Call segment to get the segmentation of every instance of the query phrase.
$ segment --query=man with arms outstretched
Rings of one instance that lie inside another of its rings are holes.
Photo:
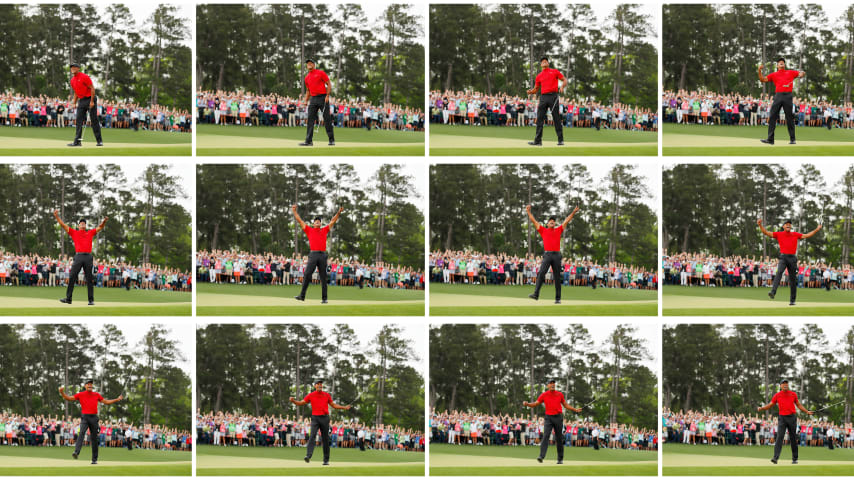
[[[545,227],[537,222],[531,212],[532,206],[528,205],[526,209],[529,220],[543,239],[544,249],[543,260],[538,275],[534,293],[530,294],[528,297],[538,301],[539,294],[549,268],[552,268],[555,288],[555,304],[561,304],[561,283],[562,273],[561,260],[562,260],[560,243],[562,234],[565,228],[579,210],[577,206],[572,212],[564,221],[561,225],[556,227],[556,217],[550,217]]]
[[[292,208],[293,215],[303,231],[308,236],[310,251],[308,261],[304,274],[301,292],[295,299],[301,301],[305,300],[306,293],[315,269],[318,270],[322,291],[322,303],[327,305],[327,263],[328,259],[327,248],[327,238],[330,230],[338,220],[343,211],[343,207],[339,209],[327,226],[321,227],[322,221],[321,217],[315,217],[312,226],[307,225],[301,218],[297,211],[297,205],[293,205]]]
[[[324,124],[326,131],[329,146],[335,146],[333,123],[328,98],[331,87],[331,82],[327,74],[322,70],[317,69],[314,60],[306,60],[306,67],[308,72],[304,79],[306,90],[304,101],[308,103],[307,118],[307,128],[305,142],[298,144],[301,146],[312,146],[313,142],[314,124],[319,121],[319,111],[322,111]]]
[[[809,233],[804,234],[792,231],[792,222],[789,220],[785,221],[782,231],[770,232],[763,225],[762,219],[758,219],[757,222],[762,233],[767,236],[775,239],[778,241],[780,252],[777,271],[773,281],[772,288],[768,295],[773,300],[780,283],[784,271],[788,270],[789,275],[790,293],[790,306],[795,306],[798,284],[797,280],[798,272],[797,245],[799,239],[806,239],[812,237],[822,228],[822,224]]]
[[[111,400],[104,399],[100,393],[94,391],[93,380],[88,380],[85,385],[85,390],[77,393],[73,396],[69,396],[65,392],[64,386],[59,388],[59,392],[63,399],[67,401],[78,401],[81,406],[81,416],[80,427],[74,451],[71,456],[76,460],[83,446],[87,428],[89,431],[90,443],[92,450],[92,465],[97,465],[99,441],[99,434],[98,403],[102,403],[108,405],[115,403],[123,399],[123,395]]]
[[[302,406],[311,403],[312,417],[310,434],[307,444],[307,449],[304,461],[308,464],[312,456],[316,441],[316,436],[319,429],[320,431],[324,458],[323,465],[329,465],[330,455],[330,439],[329,432],[330,428],[329,411],[329,406],[335,409],[350,410],[351,406],[349,405],[342,406],[335,403],[328,392],[323,391],[323,383],[321,379],[314,383],[314,391],[306,395],[303,400],[297,400],[293,397],[288,398],[290,402],[298,406]]]
[[[535,408],[541,404],[545,404],[545,416],[540,451],[537,461],[542,463],[546,455],[552,430],[554,430],[557,453],[557,464],[562,464],[564,455],[563,418],[563,414],[562,407],[579,414],[582,408],[574,408],[568,405],[562,392],[556,391],[556,384],[555,380],[550,380],[547,385],[547,390],[540,395],[536,402],[530,402],[524,401],[523,406],[531,408]]]
[[[65,232],[69,234],[74,242],[75,254],[68,282],[66,297],[59,301],[68,305],[72,303],[73,291],[79,273],[82,267],[87,284],[88,299],[89,305],[94,305],[94,284],[92,246],[94,236],[104,228],[108,217],[105,217],[101,223],[94,229],[90,230],[86,230],[87,225],[86,221],[82,219],[77,222],[78,229],[72,229],[60,219],[58,210],[54,210],[54,214],[55,218]]]
[[[547,111],[551,110],[554,125],[558,141],[558,146],[564,145],[563,138],[562,123],[560,113],[559,94],[563,92],[567,83],[565,78],[559,70],[550,68],[548,56],[543,56],[540,61],[541,71],[535,79],[535,86],[525,92],[529,95],[535,94],[539,91],[540,95],[537,109],[536,130],[535,139],[528,145],[542,146],[543,127],[546,119]]]
[[[74,93],[72,103],[76,105],[76,131],[74,141],[67,146],[74,147],[82,146],[82,140],[83,128],[85,124],[87,115],[89,116],[90,124],[98,146],[103,146],[103,144],[97,108],[97,102],[94,85],[90,77],[81,71],[79,64],[72,62],[69,67],[71,72],[70,84]]]
[[[780,382],[780,391],[776,393],[768,404],[757,408],[758,412],[769,410],[775,403],[778,407],[778,427],[774,447],[774,455],[770,462],[777,464],[783,445],[786,432],[788,431],[792,454],[792,464],[798,464],[798,447],[799,437],[797,425],[797,420],[796,407],[809,416],[815,413],[806,409],[800,402],[796,393],[790,390],[787,379]]]
[[[768,120],[768,137],[760,142],[773,145],[774,141],[775,130],[781,107],[784,112],[788,131],[790,139],[790,144],[795,144],[795,117],[793,111],[793,86],[795,78],[803,78],[806,72],[795,70],[790,70],[786,69],[785,59],[778,57],[777,64],[777,71],[769,74],[767,76],[763,74],[763,65],[760,64],[758,68],[758,74],[760,82],[773,82],[775,85],[775,94]]]

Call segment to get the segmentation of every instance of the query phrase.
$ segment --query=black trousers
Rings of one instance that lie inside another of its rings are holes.
[[[537,110],[537,114],[536,133],[534,143],[541,143],[542,139],[543,127],[545,123],[547,111],[551,110],[558,142],[563,142],[563,135],[562,124],[560,114],[559,95],[556,93],[541,94]]]
[[[91,253],[76,253],[73,262],[70,272],[66,294],[66,297],[70,302],[72,299],[74,287],[82,267],[87,284],[88,301],[94,302],[94,285],[95,281],[93,273],[93,257]]]
[[[792,460],[795,461],[798,459],[798,444],[800,439],[797,430],[797,414],[792,414],[790,415],[780,415],[778,418],[778,427],[774,449],[774,459],[778,459],[782,450],[784,438],[787,431],[789,432],[789,440],[792,452]]]
[[[795,119],[793,111],[793,96],[791,92],[776,92],[768,120],[768,135],[767,139],[772,142],[774,141],[775,130],[781,107],[784,112],[789,136],[791,141],[795,141]]]
[[[89,431],[90,439],[90,443],[92,450],[92,462],[97,461],[98,457],[99,439],[99,420],[97,414],[81,414],[81,420],[80,429],[76,443],[74,453],[79,454],[83,446],[87,428]]]
[[[310,435],[307,444],[307,448],[306,457],[311,458],[314,450],[316,437],[318,430],[320,430],[324,462],[328,462],[330,458],[330,446],[329,423],[329,415],[312,415]]]
[[[84,124],[85,124],[87,113],[91,122],[91,127],[94,135],[97,142],[102,142],[101,130],[97,112],[96,97],[86,97],[78,99],[76,114],[76,131],[74,143],[81,142]]]
[[[794,255],[782,254],[779,259],[778,268],[774,278],[771,293],[775,295],[779,286],[784,271],[788,270],[789,275],[790,295],[790,303],[794,303],[796,299],[798,283],[797,279],[798,273],[797,257]]]
[[[552,430],[554,430],[558,461],[562,461],[564,454],[563,419],[562,415],[546,415],[544,419],[544,425],[543,436],[541,441],[539,458],[545,458],[549,444],[549,440],[551,436]]]
[[[322,110],[325,129],[330,142],[334,141],[333,120],[330,111],[330,107],[327,101],[327,94],[311,96],[309,103],[307,117],[306,143],[312,143],[315,123],[318,121],[318,111]]]
[[[540,290],[545,280],[546,275],[550,267],[552,269],[555,288],[555,300],[561,300],[561,283],[562,279],[561,254],[560,252],[545,251],[537,278],[534,294],[535,297],[539,297]]]
[[[327,264],[328,254],[324,251],[311,251],[308,258],[308,263],[304,273],[303,284],[301,290],[300,297],[304,299],[306,295],[308,287],[311,281],[315,269],[318,270],[322,291],[322,299],[327,301]]]

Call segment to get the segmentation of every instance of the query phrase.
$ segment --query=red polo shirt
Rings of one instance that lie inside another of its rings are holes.
[[[92,253],[92,248],[93,238],[97,233],[97,229],[85,230],[68,229],[75,246],[75,252],[80,253]]]
[[[80,402],[82,414],[98,414],[98,402],[104,400],[100,393],[96,392],[82,391],[74,395],[74,398]]]
[[[537,232],[542,236],[545,251],[560,251],[560,241],[563,230],[564,232],[563,226],[560,225],[554,228],[549,228],[541,225]]]
[[[306,225],[303,230],[307,235],[309,242],[310,250],[315,251],[326,251],[327,247],[327,237],[330,230],[329,225],[321,228],[317,228]]]
[[[772,397],[771,404],[778,404],[779,415],[790,415],[796,413],[796,409],[795,404],[798,398],[796,393],[790,390],[786,391],[780,390]]]
[[[547,390],[538,397],[538,402],[542,402],[545,406],[545,415],[560,415],[562,412],[562,404],[564,400],[564,396],[563,393],[556,390],[554,391]]]
[[[776,92],[793,92],[793,82],[798,76],[800,72],[796,70],[779,70],[767,75],[767,78],[775,84],[776,88]]]
[[[804,237],[802,233],[791,231],[792,232],[781,231],[772,232],[774,237],[778,242],[781,255],[782,254],[789,254],[793,255],[797,254],[797,249],[798,239]]]
[[[311,403],[312,415],[328,415],[329,411],[328,407],[332,402],[332,398],[330,394],[324,391],[317,391],[315,390],[305,396],[304,401]]]
[[[318,69],[316,69],[309,72],[305,77],[305,83],[311,97],[312,96],[327,94],[326,84],[329,80],[329,78],[325,72]]]
[[[86,74],[82,72],[79,72],[70,78],[70,84],[78,98],[85,98],[90,96],[90,88],[93,84],[91,78]]]
[[[558,80],[564,80],[565,78],[559,70],[548,68],[538,74],[535,80],[535,85],[540,86],[540,94],[546,94],[558,92]]]

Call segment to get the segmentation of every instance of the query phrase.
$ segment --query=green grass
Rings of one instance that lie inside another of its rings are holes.
[[[775,132],[776,142],[773,146],[762,144],[759,140],[767,137],[767,126],[746,126],[736,127],[664,124],[662,128],[663,154],[667,156],[847,156],[854,155],[854,130],[829,129],[817,127],[796,127],[796,145],[788,145],[788,134],[785,125],[778,126]]]
[[[424,132],[413,132],[378,130],[374,129],[370,131],[358,128],[335,128],[336,147],[328,147],[325,129],[321,128],[315,131],[312,147],[299,147],[297,144],[305,140],[305,127],[262,127],[229,126],[204,124],[197,126],[197,155],[204,156],[424,156]]]
[[[205,282],[197,285],[197,315],[204,316],[297,316],[424,316],[424,291],[365,288],[333,286],[328,287],[328,304],[324,305],[320,303],[322,295],[321,285],[309,285],[306,302],[300,302],[292,298],[300,293],[300,286],[211,284]]]
[[[69,147],[65,145],[73,141],[75,130],[69,127],[61,128],[22,128],[2,127],[0,131],[0,155],[5,156],[190,156],[192,152],[192,138],[190,133],[177,133],[146,131],[135,131],[128,129],[102,129],[103,147],[97,147],[91,129],[84,128],[83,147]]]
[[[854,470],[854,451],[841,449],[830,450],[820,447],[799,447],[799,465],[791,465],[791,451],[789,446],[784,446],[778,464],[774,465],[769,462],[773,454],[773,446],[748,447],[744,446],[721,446],[666,444],[663,447],[663,474],[670,476],[832,476],[850,476]]]
[[[202,445],[198,447],[196,468],[198,476],[424,476],[424,452],[398,452],[374,450],[360,451],[356,449],[335,448],[331,450],[329,466],[322,466],[322,448],[316,448],[311,463],[306,464],[303,460],[306,448],[220,447]]]
[[[58,300],[65,297],[65,287],[0,287],[0,316],[190,316],[192,312],[192,298],[190,292],[168,292],[114,288],[95,288],[95,306],[88,306],[86,287],[77,285],[74,290],[74,296],[72,305],[63,305]]]
[[[100,448],[98,465],[90,465],[91,453],[90,447],[84,447],[78,460],[72,459],[73,447],[15,447],[1,446],[0,451],[0,468],[5,476],[190,476],[192,472],[191,452],[168,452],[136,449],[131,451],[121,448]]]
[[[437,316],[578,316],[586,315],[593,316],[657,316],[657,292],[653,290],[634,290],[599,288],[593,290],[588,287],[562,287],[561,297],[562,303],[558,305],[554,304],[555,291],[553,286],[547,285],[542,286],[538,302],[527,297],[533,290],[534,286],[464,285],[455,285],[430,283],[430,314]]]
[[[796,307],[789,306],[789,287],[779,287],[774,300],[769,299],[767,293],[771,290],[767,287],[753,288],[731,288],[686,287],[665,285],[663,291],[663,315],[669,316],[850,316],[854,310],[854,291],[845,291],[833,290],[829,292],[822,289],[798,289]]]
[[[430,475],[444,476],[657,476],[657,452],[602,449],[596,451],[591,448],[583,448],[573,447],[565,448],[563,465],[556,465],[556,450],[554,446],[550,446],[542,465],[536,461],[539,451],[539,446],[521,447],[502,447],[486,446],[430,444]]]
[[[565,145],[561,147],[556,146],[557,139],[553,126],[546,126],[544,130],[542,147],[529,146],[527,142],[532,141],[535,134],[535,127],[482,127],[462,125],[455,126],[430,124],[430,156],[585,156],[592,155],[615,156],[657,156],[657,132],[635,132],[611,130],[600,130],[581,128],[563,128]]]

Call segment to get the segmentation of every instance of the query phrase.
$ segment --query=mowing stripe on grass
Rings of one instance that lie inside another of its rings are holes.
[[[833,476],[851,476],[852,466],[848,464],[844,465],[815,465],[811,466],[793,465],[773,465],[769,462],[768,466],[747,468],[736,466],[721,465],[714,467],[663,467],[663,476],[724,476],[728,477],[753,476],[798,477]]]
[[[68,147],[67,145],[71,140],[66,141],[58,140],[31,138],[9,137],[3,137],[4,148],[19,149],[52,149],[83,150],[101,150],[153,148],[176,147],[174,143],[111,143],[106,140],[102,147],[97,147],[94,141],[84,142],[82,147]],[[191,147],[188,144],[186,148]]]
[[[308,464],[301,460],[268,458],[222,455],[197,455],[197,467],[210,469],[229,468],[278,468],[301,469],[322,469],[322,462],[317,459]],[[347,468],[352,467],[366,467],[377,468],[393,466],[424,466],[424,462],[338,462],[332,459],[331,466]]]
[[[697,296],[677,295],[663,295],[663,306],[664,310],[673,308],[688,309],[694,308],[703,309],[745,309],[749,308],[767,310],[771,309],[805,313],[812,308],[849,308],[854,313],[854,307],[851,303],[829,302],[799,301],[796,306],[789,306],[788,301],[788,291],[778,293],[778,300],[763,299],[759,294],[757,300]],[[762,292],[757,292],[763,295],[768,295]],[[786,301],[779,301],[782,297]]]
[[[431,151],[434,147],[443,149],[454,148],[499,148],[526,147],[532,151],[539,149],[541,147],[528,146],[526,140],[502,137],[492,137],[436,134],[430,134]],[[614,146],[633,147],[656,147],[658,142],[634,142],[629,144],[623,143],[593,142],[577,142],[570,139],[565,139],[566,143],[564,147],[566,155],[573,155],[573,148],[607,147]],[[546,141],[543,146],[556,146],[556,141],[551,143]]]
[[[252,137],[247,137],[236,135],[197,135],[197,147],[206,149],[239,147],[251,149],[276,148],[297,148],[300,141],[288,138]],[[366,147],[423,146],[425,142],[412,139],[405,139],[414,141],[389,142],[353,141],[336,141],[336,146],[328,146],[325,138],[317,141],[312,147],[302,147],[303,150],[326,150],[330,151],[341,148]]]
[[[244,305],[245,306],[282,306],[295,307],[309,305],[321,306],[321,299],[316,299],[308,298],[304,301],[299,301],[290,296],[267,296],[249,295],[210,293],[197,293],[197,305],[208,307],[224,306],[229,307]],[[337,300],[333,297],[329,297],[330,304],[341,305],[369,305],[389,303],[400,304],[423,304],[424,300],[354,300],[350,299],[342,300]]]
[[[53,308],[53,307],[70,310],[75,309],[79,309],[94,310],[100,308],[133,307],[152,307],[156,306],[187,307],[191,306],[192,302],[166,302],[162,303],[142,302],[129,302],[99,301],[96,297],[94,306],[89,306],[87,301],[83,299],[75,301],[70,305],[60,303],[59,299],[27,298],[20,297],[8,300],[14,304],[14,308]],[[7,300],[5,297],[4,302]]]
[[[704,455],[702,454],[669,454],[665,451],[663,457],[663,467],[714,467],[724,465],[731,467],[744,466],[742,467],[758,466],[762,467],[771,466],[770,461],[771,448],[767,449],[770,458],[757,458],[738,456]],[[819,460],[799,459],[799,465],[807,466],[816,465],[824,465],[845,464],[845,462],[829,460]],[[791,460],[784,458],[780,458],[781,465],[790,464]],[[854,469],[854,465],[848,464]]]
[[[467,307],[486,307],[519,306],[558,309],[569,306],[595,305],[628,304],[656,304],[657,300],[630,301],[622,302],[599,300],[584,300],[566,299],[559,305],[553,303],[553,297],[540,297],[539,301],[524,297],[509,297],[489,296],[473,294],[468,295],[464,294],[430,293],[430,307],[452,307],[456,306]]]
[[[430,467],[465,467],[482,466],[486,467],[519,466],[535,468],[541,468],[553,465],[552,461],[545,463],[539,463],[533,458],[528,459],[509,457],[486,456],[470,455],[438,454],[430,453]],[[657,465],[657,460],[638,461],[630,462],[619,461],[615,462],[599,461],[578,461],[570,459],[565,459],[564,467],[569,468],[573,466],[614,465]]]
[[[708,135],[670,134],[664,133],[663,138],[663,148],[674,147],[716,147],[720,146],[733,147],[752,147],[766,150],[768,155],[781,154],[802,148],[826,146],[844,146],[847,142],[804,140],[798,140],[795,145],[789,145],[787,139],[781,139],[773,146],[761,143],[760,139],[765,137],[748,138],[729,136]]]
[[[88,456],[87,458],[84,451],[81,455],[81,460],[67,459],[40,458],[17,456],[4,456],[0,457],[0,463],[4,467],[33,467],[35,461],[41,467],[55,467],[59,468],[78,467],[82,467],[85,460],[88,465]],[[119,461],[99,460],[98,465],[90,468],[99,468],[101,465],[106,466],[157,466],[161,465],[166,466],[172,466],[191,465],[190,461],[140,461],[136,462],[130,461]]]

